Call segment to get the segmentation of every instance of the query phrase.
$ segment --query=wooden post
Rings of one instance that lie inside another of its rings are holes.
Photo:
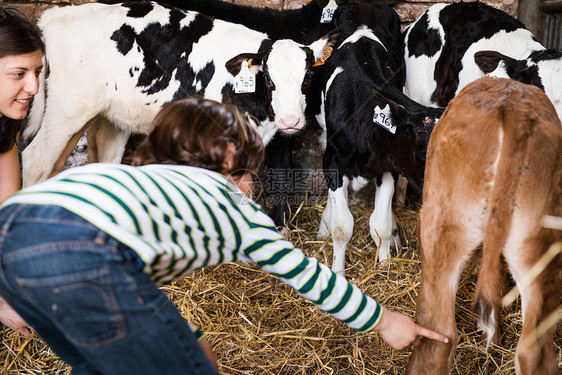
[[[546,0],[543,4],[543,11],[546,13],[558,13],[562,12],[562,0]]]

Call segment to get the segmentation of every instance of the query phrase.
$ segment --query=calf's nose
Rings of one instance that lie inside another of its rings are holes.
[[[299,117],[295,116],[288,116],[281,119],[281,125],[282,123],[284,129],[297,129],[301,120]]]

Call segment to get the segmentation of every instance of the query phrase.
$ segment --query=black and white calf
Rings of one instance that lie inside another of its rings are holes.
[[[305,44],[311,43],[329,32],[333,27],[332,22],[322,22],[323,14],[327,14],[332,6],[328,7],[329,0],[313,0],[299,9],[281,10],[240,5],[220,0],[159,0],[158,3],[165,4],[187,10],[199,12],[214,18],[243,25],[251,29],[265,33],[271,40],[288,39]],[[286,180],[280,181],[280,176],[286,175],[293,169],[292,156],[296,136],[278,132],[267,145],[265,163],[267,170],[266,175],[270,177],[266,188],[269,200],[273,202],[272,218],[277,226],[284,226],[288,220],[288,198],[292,192],[287,189]],[[120,0],[102,0],[101,3],[116,3]],[[318,94],[309,92],[315,99]],[[307,99],[311,98],[307,94]]]
[[[327,203],[318,232],[319,238],[326,238],[331,232],[334,250],[333,271],[343,273],[345,266],[345,251],[352,234],[354,223],[348,204],[348,188],[372,178],[377,178],[374,211],[370,219],[370,234],[379,248],[379,260],[390,258],[390,245],[401,246],[391,205],[394,192],[395,176],[401,173],[416,193],[421,193],[423,181],[426,148],[429,136],[437,119],[442,113],[441,109],[424,107],[403,95],[402,52],[399,17],[391,7],[367,4],[351,4],[338,7],[334,17],[335,25],[343,30],[339,44],[326,64],[325,86],[321,113],[317,116],[319,123],[326,128],[326,147],[323,160],[323,165],[329,188]]]
[[[404,30],[405,45],[406,77],[404,92],[413,99],[425,105],[445,107],[456,94],[469,83],[487,74],[498,77],[509,78],[540,87],[553,103],[559,117],[562,118],[562,51],[547,49],[528,31],[522,23],[504,12],[481,3],[434,4],[419,19]]]
[[[240,25],[210,18],[201,14],[147,2],[132,2],[112,5],[94,3],[46,10],[38,23],[47,44],[46,58],[49,72],[45,82],[46,91],[36,95],[25,136],[38,132],[23,154],[24,185],[30,185],[57,173],[85,129],[90,127],[89,140],[95,139],[98,162],[120,162],[128,138],[131,133],[149,133],[150,123],[163,103],[188,96],[200,96],[234,104],[259,120],[255,125],[266,145],[278,130],[293,134],[305,125],[306,90],[311,67],[323,54],[324,48],[336,42],[340,31],[332,31],[307,47],[287,39],[272,42],[265,34]],[[256,85],[254,93],[235,94],[234,87],[241,71],[251,75]]]
[[[186,10],[196,11],[212,17],[230,22],[241,24],[251,29],[265,33],[271,40],[290,39],[299,43],[308,44],[320,38],[334,28],[333,23],[329,21],[333,10],[333,4],[328,0],[312,0],[302,7],[297,9],[283,10],[239,5],[221,0],[157,0],[161,4],[166,4]],[[266,165],[268,169],[267,176],[272,176],[267,187],[268,197],[274,202],[274,208],[272,216],[277,226],[283,226],[286,222],[288,213],[287,198],[291,192],[286,190],[287,184],[276,180],[277,172],[285,176],[292,168],[292,152],[296,136],[289,136],[279,131],[266,148]],[[319,102],[319,91],[312,88],[307,93],[307,103],[314,102],[314,104],[307,109],[307,113],[314,114]],[[336,0],[337,5],[353,2],[375,2],[376,0]],[[101,3],[112,4],[122,2],[119,0],[100,0]],[[377,0],[384,3],[387,0]]]
[[[287,10],[279,10],[266,7],[260,7],[240,5],[222,0],[158,0],[158,4],[164,4],[186,10],[198,12],[214,18],[243,25],[251,29],[265,33],[271,40],[290,39],[300,43],[309,44],[328,33],[333,27],[332,22],[321,22],[322,15],[330,0],[312,0],[300,8]],[[121,0],[101,0],[100,3],[111,4],[121,3]],[[347,2],[351,0],[337,0],[338,3]],[[354,0],[358,1],[368,1],[366,0]]]

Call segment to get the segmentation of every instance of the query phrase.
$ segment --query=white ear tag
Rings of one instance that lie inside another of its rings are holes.
[[[250,70],[248,61],[243,61],[240,72],[235,76],[235,83],[234,87],[235,93],[255,93],[255,76]]]
[[[393,124],[389,105],[388,104],[382,109],[376,105],[374,112],[373,122],[378,125],[382,127],[393,134],[395,134],[397,127]]]
[[[506,71],[506,63],[502,60],[500,60],[495,70],[487,74],[487,76],[494,78],[510,78]]]
[[[336,0],[330,0],[329,2],[323,10],[320,21],[322,23],[329,23],[332,21],[334,13],[337,8]]]

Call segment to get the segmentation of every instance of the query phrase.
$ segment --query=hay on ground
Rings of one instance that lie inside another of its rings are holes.
[[[253,264],[243,262],[207,268],[163,288],[187,320],[203,330],[218,356],[222,374],[362,374],[404,374],[411,348],[398,352],[391,349],[376,333],[362,334],[355,332],[300,297],[290,288],[271,275],[264,273]],[[417,249],[416,224],[418,211],[416,207],[397,209],[403,247],[390,262],[378,263],[376,249],[368,231],[368,221],[372,208],[355,203],[351,208],[356,220],[354,234],[347,251],[347,277],[364,291],[391,309],[414,317],[416,300],[420,282],[420,261]],[[476,279],[476,266],[471,266],[463,273],[457,298],[457,321],[460,337],[455,359],[453,374],[514,374],[514,356],[521,325],[519,300],[504,308],[502,347],[493,346],[486,351],[469,309]],[[0,328],[0,374],[70,374],[70,369],[37,337],[26,338],[10,330]],[[315,237],[323,205],[301,207],[292,214],[291,221],[295,228],[287,236],[309,256],[317,257],[321,261],[331,265],[331,245],[329,241],[318,241]],[[562,364],[562,330],[559,323],[555,339],[559,364]]]

